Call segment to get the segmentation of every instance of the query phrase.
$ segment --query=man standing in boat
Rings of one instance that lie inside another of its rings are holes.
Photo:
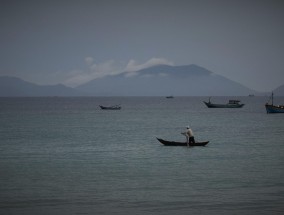
[[[195,143],[194,135],[193,134],[192,130],[188,125],[186,128],[186,131],[181,134],[184,134],[185,135],[187,140],[187,144],[191,143]]]

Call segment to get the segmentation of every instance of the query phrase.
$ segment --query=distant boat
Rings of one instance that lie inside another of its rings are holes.
[[[249,94],[249,97],[254,97],[256,95],[252,94]]]
[[[103,106],[99,105],[102,110],[120,110],[121,108],[122,107],[118,105],[110,106]]]
[[[174,96],[166,96],[167,100],[168,99],[174,98]]]
[[[244,104],[239,104],[240,101],[238,100],[228,100],[230,101],[226,104],[217,104],[211,103],[210,99],[212,98],[210,97],[208,102],[205,102],[204,100],[205,105],[209,108],[240,108],[244,106]]]
[[[186,142],[182,142],[168,141],[164,140],[160,138],[157,138],[157,140],[161,143],[166,146],[204,146],[208,144],[209,142],[210,141],[201,142],[189,143],[188,145]]]
[[[284,113],[284,105],[277,105],[277,106],[273,104],[273,98],[274,100],[273,96],[274,96],[272,91],[271,99],[272,101],[270,105],[268,102],[265,104],[265,109],[266,107],[267,114],[272,113]]]

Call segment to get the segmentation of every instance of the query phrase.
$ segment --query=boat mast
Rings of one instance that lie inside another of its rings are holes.
[[[272,93],[272,106],[273,104],[273,91]]]

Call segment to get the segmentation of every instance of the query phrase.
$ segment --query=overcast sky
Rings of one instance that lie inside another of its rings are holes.
[[[52,84],[63,83],[70,86],[75,86],[97,77],[101,77],[107,74],[115,74],[126,70],[131,71],[157,64],[181,65],[196,64],[259,91],[269,91],[284,84],[284,1],[280,0],[108,0],[0,0],[0,75],[13,75],[40,84]]]

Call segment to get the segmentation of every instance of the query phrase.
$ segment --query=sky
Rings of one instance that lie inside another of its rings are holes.
[[[24,0],[0,0],[0,76],[6,75],[19,77],[25,80],[40,84],[55,84],[62,83],[68,86],[77,86],[95,78],[99,78],[111,74],[116,74],[126,71],[130,72],[158,64],[177,65],[184,65],[195,64],[240,83],[252,89],[260,91],[270,91],[284,84],[284,1],[280,0]]]

